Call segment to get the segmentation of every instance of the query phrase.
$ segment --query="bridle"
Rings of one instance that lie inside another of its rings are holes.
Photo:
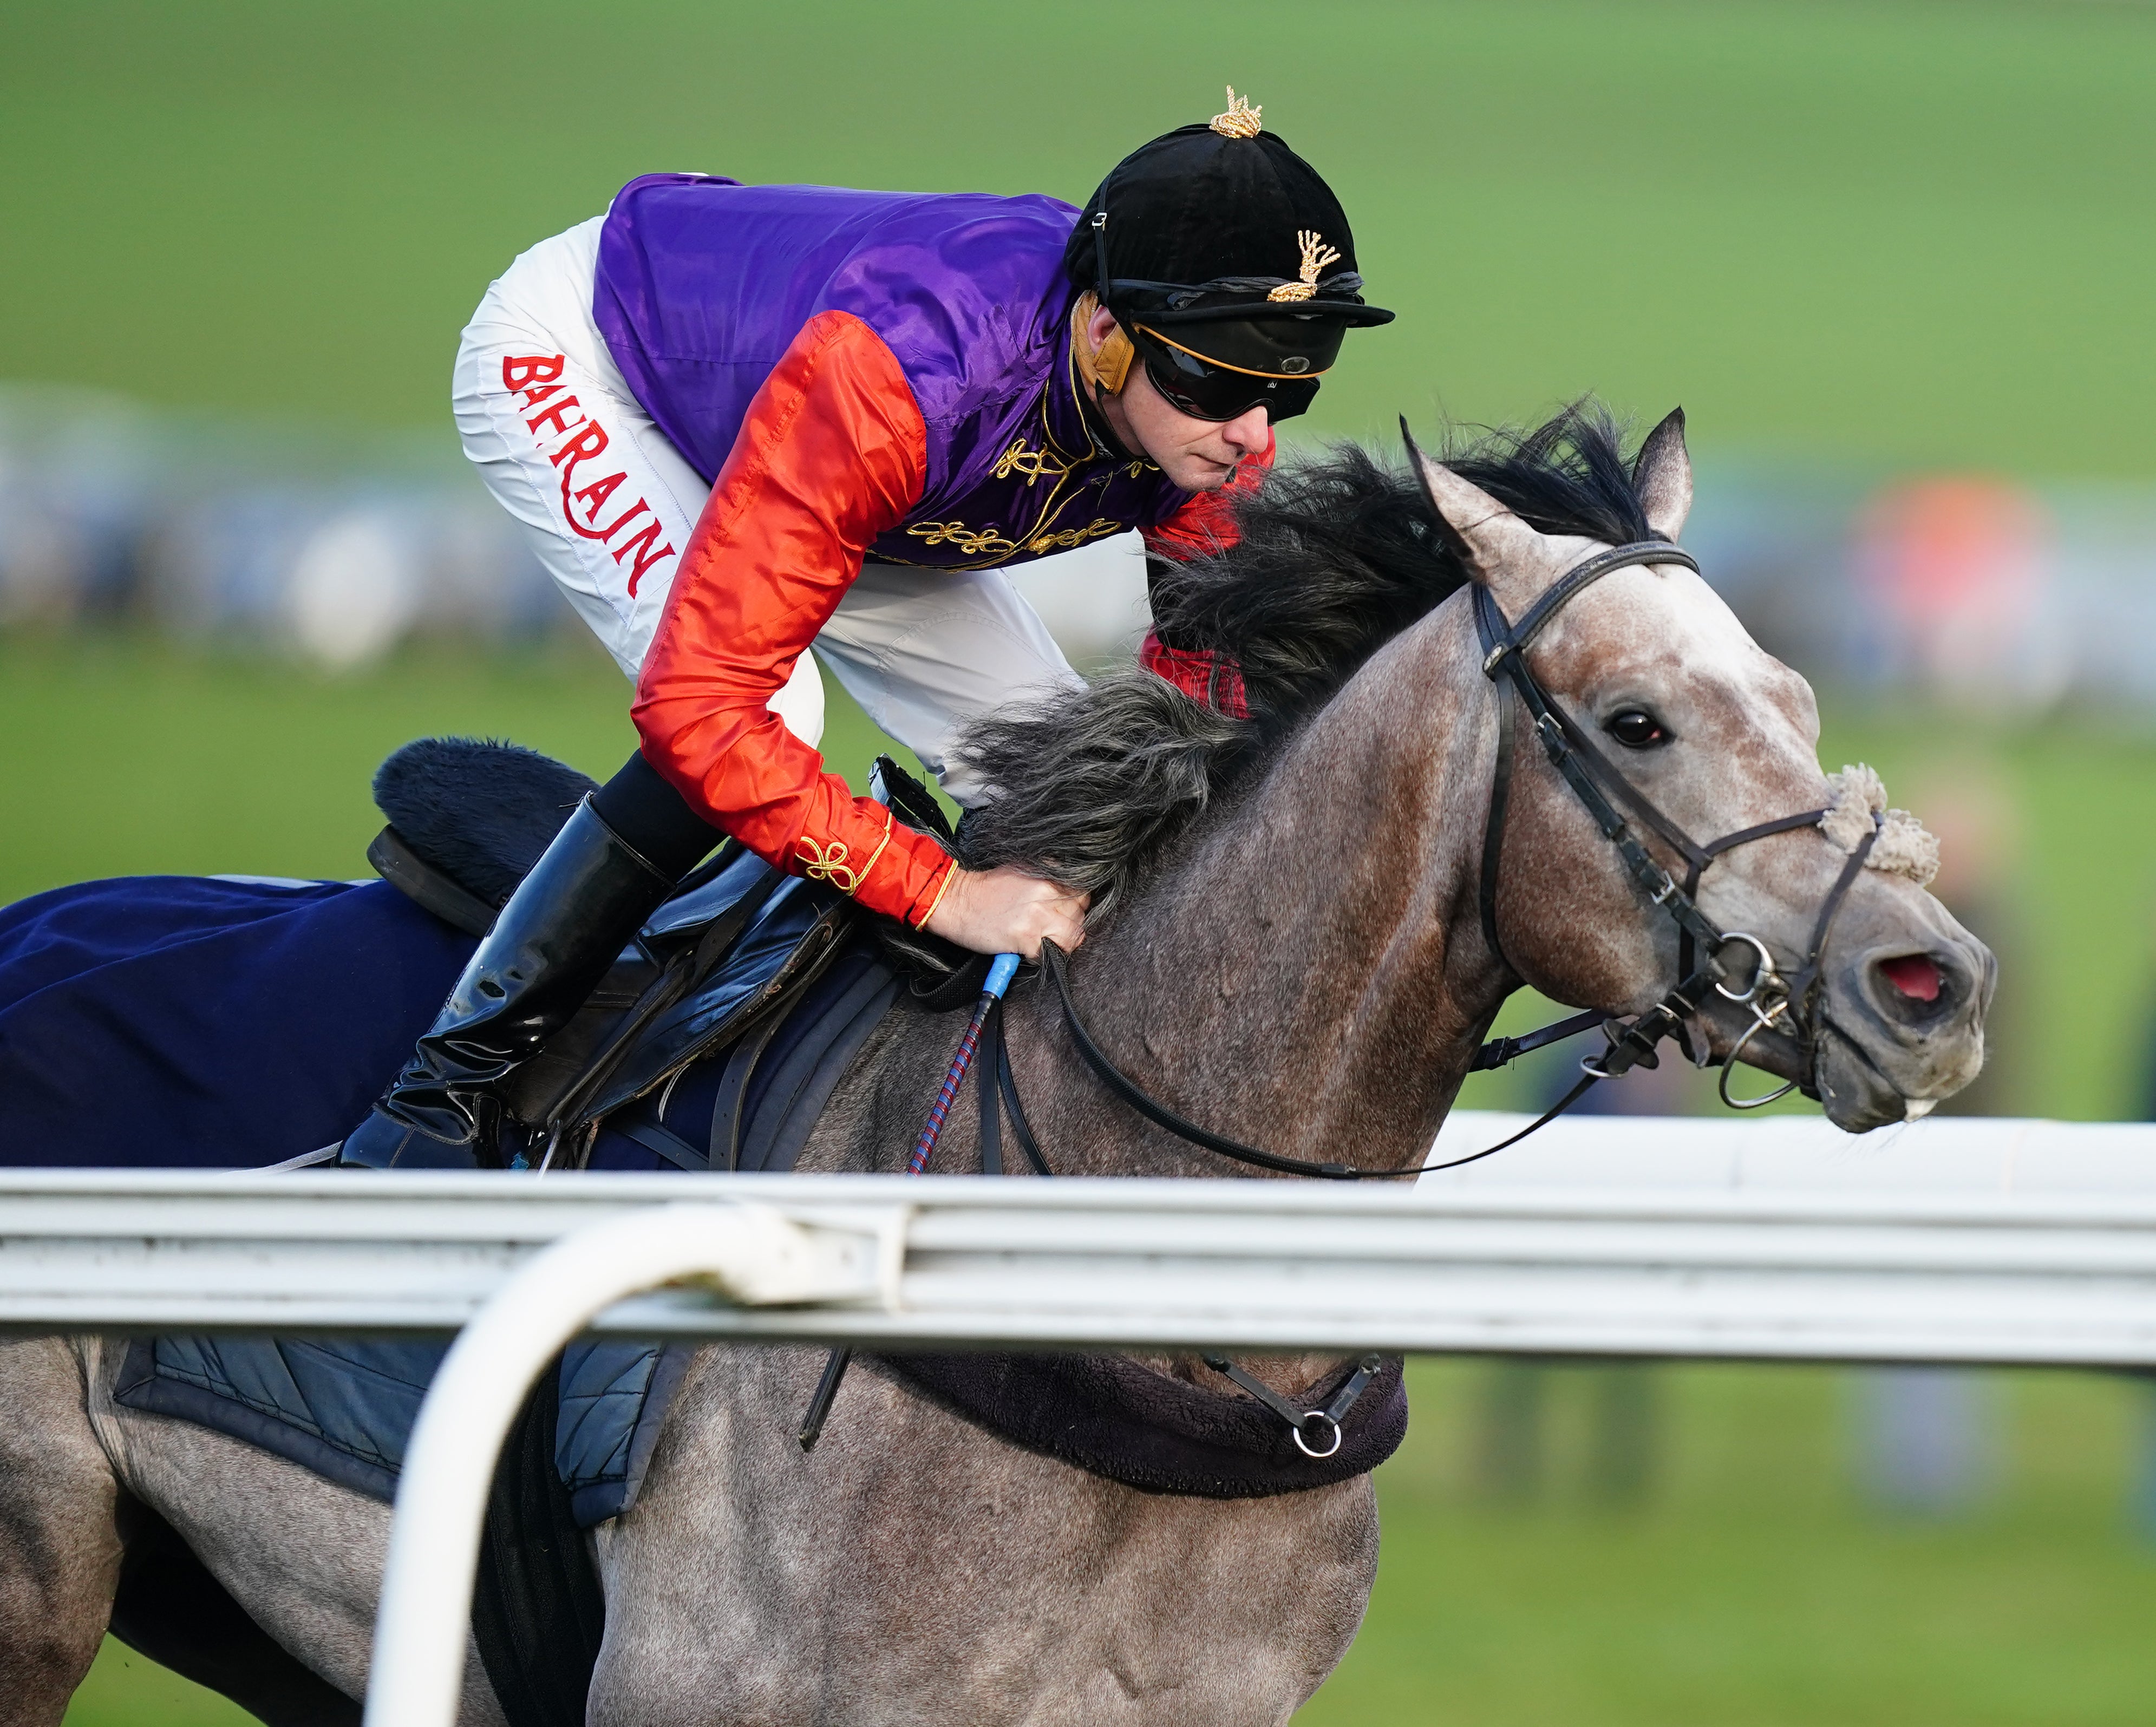
[[[1140,1115],[1185,1141],[1250,1166],[1328,1180],[1399,1179],[1474,1162],[1517,1143],[1571,1108],[1596,1083],[1657,1062],[1657,1045],[1669,1038],[1702,1066],[1706,1051],[1693,1053],[1685,1024],[1712,993],[1751,1011],[1753,1020],[1724,1058],[1719,1094],[1732,1109],[1757,1109],[1800,1087],[1815,1095],[1823,1014],[1819,1005],[1823,953],[1832,927],[1878,836],[1880,817],[1849,856],[1822,903],[1803,962],[1785,977],[1764,940],[1748,932],[1722,930],[1696,901],[1702,874],[1717,858],[1749,843],[1818,824],[1830,811],[1817,807],[1742,829],[1703,844],[1694,841],[1630,782],[1548,693],[1527,664],[1527,648],[1564,607],[1599,578],[1625,566],[1672,564],[1700,571],[1694,557],[1666,540],[1627,543],[1589,557],[1567,571],[1512,625],[1485,585],[1476,585],[1471,596],[1485,675],[1495,684],[1498,717],[1496,761],[1482,848],[1478,902],[1482,931],[1494,958],[1517,977],[1499,938],[1496,910],[1498,879],[1516,757],[1516,710],[1525,711],[1549,760],[1612,845],[1637,888],[1677,926],[1679,981],[1649,1011],[1628,1019],[1593,1009],[1525,1035],[1485,1043],[1468,1071],[1502,1068],[1517,1056],[1595,1027],[1603,1029],[1609,1048],[1581,1061],[1583,1077],[1558,1103],[1520,1132],[1471,1155],[1404,1170],[1374,1170],[1273,1154],[1200,1127],[1151,1096],[1110,1058],[1086,1027],[1070,990],[1065,954],[1051,942],[1043,942],[1042,960],[1079,1053],[1108,1089]],[[1729,1072],[1756,1037],[1776,1030],[1797,1041],[1801,1078],[1756,1099],[1731,1096]],[[1000,1011],[991,1016],[992,1060],[1002,1100],[1029,1156],[1046,1173],[1012,1081]],[[1635,821],[1676,853],[1685,866],[1681,882],[1660,864],[1633,828]],[[1746,986],[1734,989],[1722,953],[1735,945],[1750,949],[1754,961]]]
[[[1794,975],[1784,978],[1765,941],[1745,931],[1722,931],[1698,908],[1697,895],[1703,873],[1717,858],[1749,843],[1818,824],[1830,810],[1819,807],[1748,827],[1704,843],[1696,842],[1632,784],[1574,720],[1558,705],[1527,664],[1527,648],[1564,606],[1600,577],[1628,566],[1675,564],[1700,573],[1697,560],[1667,541],[1652,540],[1615,547],[1575,565],[1540,596],[1517,625],[1509,623],[1487,587],[1476,586],[1472,601],[1485,675],[1497,684],[1498,730],[1496,763],[1482,851],[1478,906],[1483,934],[1494,956],[1517,976],[1504,952],[1496,917],[1498,881],[1515,756],[1515,712],[1524,710],[1549,759],[1618,853],[1635,885],[1677,925],[1680,981],[1653,1008],[1630,1021],[1584,1014],[1544,1030],[1565,1037],[1598,1023],[1607,1028],[1610,1048],[1600,1058],[1583,1060],[1583,1080],[1543,1120],[1559,1114],[1594,1083],[1656,1062],[1656,1045],[1671,1038],[1691,1056],[1684,1019],[1699,1010],[1710,991],[1752,1010],[1753,1020],[1724,1059],[1719,1095],[1732,1109],[1759,1108],[1801,1085],[1814,1090],[1818,1049],[1816,1007],[1823,954],[1833,923],[1877,839],[1878,817],[1846,860],[1822,904],[1804,959]],[[1755,1037],[1774,1028],[1796,1037],[1804,1075],[1760,1098],[1738,1099],[1727,1089],[1731,1070]],[[1620,810],[1620,805],[1684,861],[1681,883],[1658,864]],[[1748,947],[1755,958],[1749,982],[1742,992],[1730,988],[1721,953],[1733,944]],[[1511,1048],[1493,1061],[1491,1045],[1479,1053],[1473,1068],[1498,1065],[1537,1043],[1540,1034],[1498,1043]]]

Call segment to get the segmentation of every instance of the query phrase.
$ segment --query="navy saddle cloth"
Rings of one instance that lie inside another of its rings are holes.
[[[439,1009],[475,942],[388,884],[125,877],[60,889],[0,910],[0,1161],[13,1165],[261,1167],[335,1143],[364,1112]],[[902,991],[837,894],[725,853],[654,918],[615,970],[654,1007],[636,1024],[624,998],[603,998],[562,1039],[587,1044],[537,1074],[536,1105],[566,1111],[584,1167],[790,1169],[844,1067]],[[448,1346],[435,1343],[167,1336],[132,1344],[116,1390],[122,1404],[185,1418],[254,1443],[359,1491],[389,1500],[421,1398]],[[554,1463],[578,1523],[588,1528],[630,1504],[686,1351],[611,1340],[573,1344],[561,1361]],[[682,986],[651,992],[673,965]],[[716,929],[722,951],[697,955]]]

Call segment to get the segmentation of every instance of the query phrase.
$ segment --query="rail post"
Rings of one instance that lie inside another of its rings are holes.
[[[676,1205],[590,1225],[549,1246],[508,1279],[459,1334],[429,1390],[417,1419],[400,1480],[370,1668],[364,1727],[454,1727],[461,1694],[466,1635],[488,1489],[511,1422],[547,1362],[597,1314],[619,1300],[666,1284],[701,1282],[739,1305],[891,1300],[906,1214],[896,1207],[877,1230],[798,1223],[767,1206],[739,1203]]]

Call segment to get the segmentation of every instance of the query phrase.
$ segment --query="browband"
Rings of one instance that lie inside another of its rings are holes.
[[[1589,558],[1570,570],[1536,601],[1517,625],[1504,625],[1497,608],[1493,607],[1502,631],[1483,663],[1486,674],[1492,674],[1507,653],[1524,650],[1554,614],[1587,586],[1619,568],[1634,566],[1673,563],[1700,573],[1700,566],[1691,555],[1670,541],[1656,540],[1627,544]]]

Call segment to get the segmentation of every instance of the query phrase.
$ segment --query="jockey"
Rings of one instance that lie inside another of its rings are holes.
[[[1230,90],[1229,112],[1154,139],[1116,167],[1081,213],[1045,196],[903,195],[662,173],[631,181],[604,214],[526,252],[491,288],[463,336],[454,379],[463,446],[570,601],[635,683],[639,752],[576,811],[502,911],[414,1055],[341,1150],[348,1164],[469,1167],[490,1159],[496,1089],[581,1004],[624,945],[688,870],[729,834],[781,869],[829,882],[872,910],[983,953],[1078,944],[1085,898],[1011,868],[975,872],[822,769],[820,659],[882,729],[915,751],[961,807],[987,796],[953,748],[967,720],[1075,677],[1006,569],[1137,528],[1152,560],[1204,555],[1232,541],[1231,493],[1255,484],[1275,459],[1274,423],[1306,411],[1349,328],[1392,318],[1363,301],[1347,216],[1322,179]],[[1236,670],[1147,638],[1142,663],[1200,700],[1240,710]]]

